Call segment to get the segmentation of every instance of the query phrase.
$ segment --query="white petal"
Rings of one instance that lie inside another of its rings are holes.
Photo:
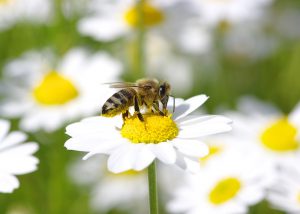
[[[174,98],[175,97],[170,97],[168,103],[167,108],[169,112],[173,112]],[[175,98],[175,112],[178,105],[179,107],[184,101],[184,99],[180,98]]]
[[[9,148],[3,151],[0,152],[1,156],[14,156],[16,157],[21,156],[30,155],[36,152],[38,149],[39,148],[37,143],[31,142],[16,146],[15,147]]]
[[[181,105],[177,106],[173,116],[174,121],[175,120],[177,120],[186,116],[201,106],[208,98],[206,95],[197,95],[199,96],[195,96],[187,100],[183,103]]]
[[[102,139],[97,136],[88,136],[86,137],[77,137],[67,140],[64,146],[69,150],[81,151],[86,152],[91,152],[94,154],[99,153],[103,153],[105,154],[118,145],[119,145],[121,139],[116,138],[114,139],[106,139],[103,137]]]
[[[123,142],[124,144],[124,141],[120,141],[122,140],[116,142],[114,141],[110,142],[106,142],[105,144],[98,145],[91,151],[86,155],[83,158],[83,160],[85,160],[96,154],[109,154],[114,150],[119,147]]]
[[[0,150],[7,147],[10,147],[17,144],[25,141],[27,137],[26,136],[24,133],[17,131],[13,131],[15,132],[11,132],[3,141],[4,142],[1,142],[0,146]]]
[[[12,193],[14,189],[18,188],[19,186],[19,182],[15,176],[6,174],[0,174],[0,192],[7,193]]]
[[[155,158],[155,156],[149,147],[149,145],[145,144],[140,144],[140,149],[139,149],[137,154],[136,155],[135,165],[134,165],[133,169],[139,171],[144,169],[150,165]]]
[[[188,171],[192,173],[198,173],[200,170],[200,163],[195,160],[193,160],[185,156],[181,153],[178,150],[177,152],[177,157],[176,162],[175,164],[180,168],[184,170]]]
[[[32,156],[20,156],[18,157],[13,156],[9,157],[5,157],[7,158],[0,157],[0,161],[6,160],[6,164],[0,164],[0,170],[11,174],[16,175],[26,174],[34,171],[37,169],[37,165],[39,162],[40,161],[36,158]]]
[[[11,148],[9,148],[5,150],[0,153],[0,171],[4,171],[9,173],[12,174],[23,174],[31,172],[35,170],[36,170],[39,160],[31,155],[38,149],[38,145],[35,143],[27,143],[22,145],[21,145]]]
[[[125,144],[121,146],[114,151],[113,151],[108,160],[108,168],[111,172],[118,173],[126,171],[134,168],[135,163],[136,159],[136,155],[139,148],[135,145],[131,143],[123,143]]]
[[[192,125],[188,126],[189,125],[180,126],[180,130],[181,129],[179,133],[178,138],[196,138],[208,135],[225,132],[230,131],[233,127],[227,122],[230,121],[226,118],[221,116],[215,116],[213,117],[207,119],[209,120],[202,121],[198,123],[193,123]]]
[[[115,133],[116,131],[115,127],[113,122],[115,121],[114,119],[97,116],[98,117],[93,117],[87,118],[79,122],[71,124],[66,127],[66,134],[73,137],[81,136],[85,136],[93,134],[93,135],[98,134],[100,137],[103,133],[104,134],[109,137],[108,133]]]
[[[206,121],[216,116],[214,115],[208,115],[192,114],[194,115],[189,115],[176,121],[176,122],[181,125],[179,126],[187,125],[191,125],[205,121]],[[229,122],[232,120],[227,121]]]
[[[184,155],[178,151],[176,151],[177,155],[176,153],[176,160],[175,164],[180,168],[182,169],[186,169],[187,167],[186,162],[184,160]]]
[[[162,142],[164,143],[152,144],[151,149],[153,153],[158,159],[166,164],[171,164],[175,163],[176,159],[176,154],[175,150],[172,145],[171,142]]]
[[[10,123],[8,121],[4,120],[1,119],[0,122],[0,142],[2,141],[5,136],[5,134],[6,136],[10,128]]]
[[[180,152],[186,155],[200,158],[201,157],[205,156],[209,153],[209,149],[207,145],[204,143],[198,140],[184,140],[176,139],[172,141],[172,143],[179,151]]]
[[[266,196],[265,191],[261,191],[264,190],[260,187],[256,187],[254,184],[253,186],[249,185],[248,189],[247,187],[242,190],[241,191],[239,195],[238,194],[238,199],[244,203],[247,204],[251,205],[256,203],[260,201]]]

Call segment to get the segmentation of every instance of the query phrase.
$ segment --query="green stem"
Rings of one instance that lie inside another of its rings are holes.
[[[144,15],[143,8],[144,0],[137,0],[137,6],[138,16],[137,35],[137,52],[136,58],[137,56],[136,63],[137,63],[136,66],[137,75],[139,78],[144,76],[145,74],[145,32],[144,19]]]
[[[158,214],[158,204],[157,191],[156,166],[155,159],[148,168],[148,176],[149,192],[149,196],[150,210],[150,214]]]

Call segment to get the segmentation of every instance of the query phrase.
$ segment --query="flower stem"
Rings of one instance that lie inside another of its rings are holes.
[[[144,76],[145,74],[145,35],[144,16],[143,6],[144,4],[144,0],[137,0],[137,8],[138,16],[137,35],[137,53],[136,57],[137,57],[136,63],[137,61],[137,66],[136,68],[137,72],[137,76],[140,78]]]
[[[158,206],[157,189],[156,172],[156,166],[155,159],[148,168],[148,176],[149,192],[149,196],[150,210],[150,214],[158,214]]]

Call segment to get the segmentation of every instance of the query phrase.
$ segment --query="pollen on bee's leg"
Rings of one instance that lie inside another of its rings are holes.
[[[171,119],[171,115],[166,116],[162,116],[156,113],[155,114],[150,113],[150,114],[143,114],[144,122],[140,121],[140,120],[137,114],[135,114],[131,117],[124,121],[121,131],[121,135],[125,138],[129,139],[133,143],[156,143],[165,142],[174,139],[178,134],[179,130],[175,122]]]

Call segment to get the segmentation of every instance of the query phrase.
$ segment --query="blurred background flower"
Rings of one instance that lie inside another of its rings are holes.
[[[14,131],[9,134],[10,127],[10,123],[5,120],[0,120],[0,192],[5,193],[11,193],[21,185],[15,175],[27,174],[36,170],[39,160],[32,155],[39,149],[37,143],[32,142],[22,143],[26,140],[27,136],[23,133],[19,131]]]
[[[103,83],[117,80],[122,68],[121,64],[106,53],[100,52],[92,55],[81,49],[70,50],[62,60],[55,62],[54,56],[48,52],[41,53],[35,52],[25,53],[22,57],[11,62],[5,67],[3,81],[8,90],[1,107],[0,112],[3,116],[22,117],[20,124],[21,128],[28,131],[35,131],[43,129],[49,132],[61,127],[65,123],[80,117],[91,115],[97,111],[104,93]],[[50,62],[52,57],[54,62]]]
[[[79,153],[66,151],[63,145],[66,140],[65,126],[89,116],[99,116],[103,102],[116,91],[103,87],[103,83],[119,81],[133,82],[142,77],[152,77],[170,82],[173,96],[186,98],[206,93],[211,99],[197,114],[225,114],[234,121],[232,133],[201,139],[209,148],[209,154],[201,159],[186,163],[189,170],[201,169],[199,174],[187,175],[185,171],[158,165],[160,213],[186,213],[188,209],[210,214],[223,211],[227,214],[239,212],[254,214],[266,214],[299,213],[299,179],[300,79],[300,2],[292,0],[145,0],[138,1],[130,0],[0,0],[0,100],[1,124],[0,131],[3,136],[0,140],[0,190],[14,193],[8,194],[0,193],[0,213],[83,213],[138,214],[147,212],[147,189],[145,178],[134,173],[113,176],[105,170],[106,157],[95,156],[83,162]],[[38,171],[20,176],[14,176],[35,170],[39,159]],[[144,14],[144,23],[139,21],[140,13]],[[218,194],[221,187],[225,187],[225,193]],[[1,182],[4,176],[11,185]],[[183,100],[177,99],[176,106],[182,104]],[[36,159],[32,154],[36,151]]]

